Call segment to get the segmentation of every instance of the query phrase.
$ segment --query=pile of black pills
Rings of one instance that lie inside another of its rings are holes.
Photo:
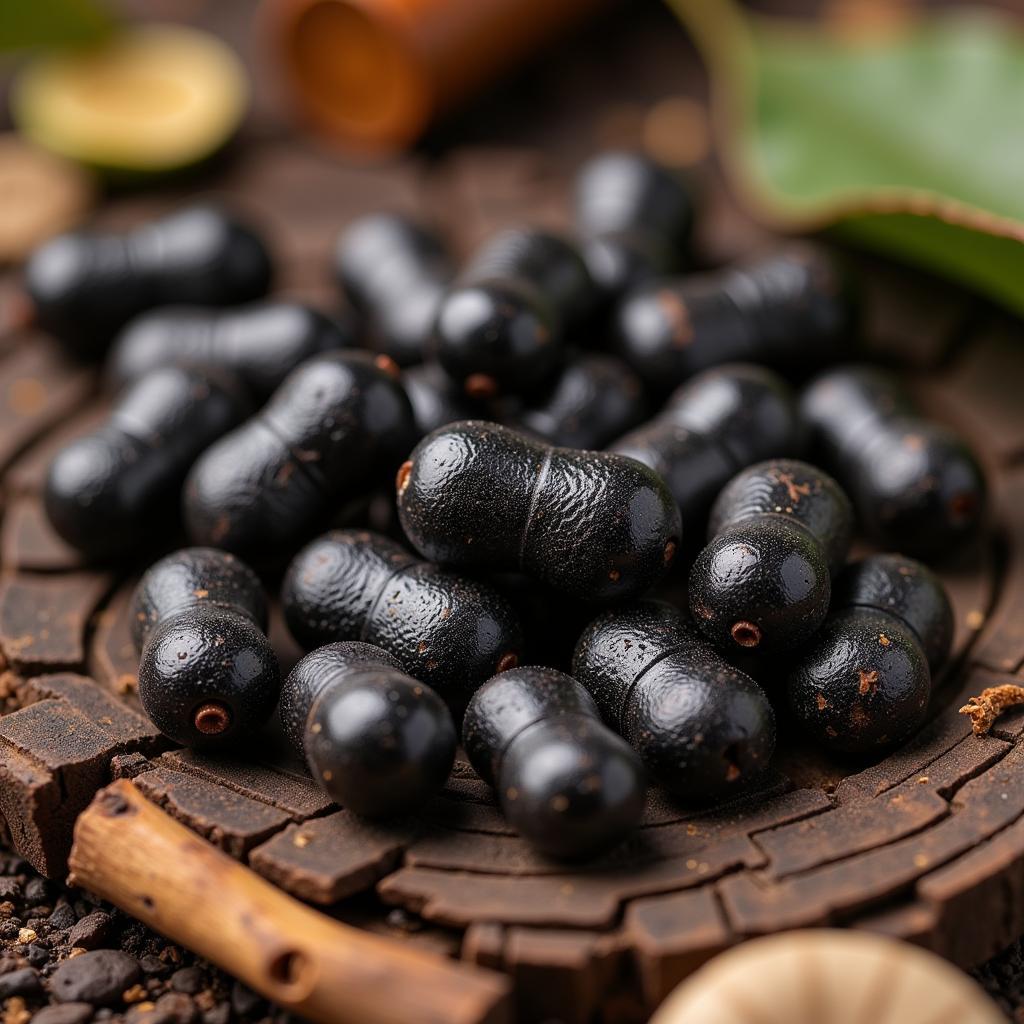
[[[109,419],[56,454],[47,477],[45,508],[56,532],[93,562],[148,562],[130,610],[143,708],[172,742],[246,756],[278,730],[327,795],[357,815],[375,818],[423,815],[448,781],[459,744],[517,833],[546,857],[581,860],[612,849],[642,823],[648,784],[682,807],[706,808],[750,793],[781,744],[813,744],[847,761],[880,757],[923,725],[952,644],[952,609],[939,576],[917,559],[953,555],[978,537],[987,511],[984,472],[966,440],[923,415],[895,373],[858,363],[856,287],[839,259],[819,244],[789,243],[739,266],[689,272],[696,210],[686,181],[640,154],[601,153],[581,168],[573,195],[573,234],[520,225],[496,233],[459,267],[442,225],[374,211],[340,228],[333,263],[338,305],[316,308],[271,294],[271,250],[256,227],[217,207],[191,207],[120,236],[73,234],[50,241],[30,261],[25,282],[39,322],[84,358],[106,357]],[[305,654],[282,682],[267,623],[271,603]],[[884,548],[849,562],[851,548],[864,540]]]

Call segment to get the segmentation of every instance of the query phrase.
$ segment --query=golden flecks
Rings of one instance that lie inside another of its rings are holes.
[[[321,773],[322,780],[326,782],[330,782],[333,778],[333,772],[328,769]]]
[[[917,778],[917,784],[922,785],[928,784],[931,778],[927,775],[922,775]]]
[[[775,480],[786,488],[789,501],[794,505],[799,504],[801,497],[810,496],[810,487],[809,483],[797,484],[792,474],[778,471],[775,475]]]
[[[858,692],[862,695],[872,692],[876,689],[879,676],[878,670],[869,670],[871,671],[859,670],[859,679]]]
[[[621,572],[617,569],[613,568],[608,574],[609,579],[613,582],[618,582],[621,577]]]
[[[881,646],[886,647],[890,646],[891,642],[889,638],[883,633],[879,633],[879,642]]]
[[[148,995],[147,989],[142,984],[135,984],[122,993],[122,998],[125,1003],[143,1005]]]
[[[817,707],[819,711],[825,711],[828,707],[828,703],[825,697],[820,693],[816,695],[816,699]]]
[[[209,591],[206,589],[197,589],[192,592],[196,598],[201,600],[207,598],[209,595]]]
[[[915,867],[923,869],[929,866],[930,861],[927,855],[919,853],[914,856],[913,861]]]
[[[965,624],[967,628],[973,631],[979,630],[985,622],[985,616],[983,612],[978,610],[972,610],[965,616]]]
[[[305,848],[311,842],[311,838],[308,833],[305,833],[300,831],[295,834],[292,840],[293,845],[298,848]]]
[[[695,333],[688,308],[681,298],[667,288],[658,291],[656,295],[656,302],[667,322],[670,330],[672,343],[676,348],[686,348],[694,341]]]

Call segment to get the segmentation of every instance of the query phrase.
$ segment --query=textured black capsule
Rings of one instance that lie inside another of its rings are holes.
[[[341,500],[365,491],[376,477],[393,470],[399,459],[408,451],[414,436],[411,409],[395,368],[381,368],[369,352],[330,352],[311,358],[290,373],[261,412],[221,439],[195,463],[185,486],[185,519],[192,542],[219,546],[262,562],[285,557],[324,524]]]
[[[643,385],[634,372],[619,359],[608,355],[587,353],[570,360],[552,384],[546,390],[515,413],[509,424],[523,429],[561,447],[598,450],[643,419],[646,405]]]
[[[592,694],[605,722],[636,749],[652,776],[676,796],[695,803],[725,799],[763,771],[770,759],[775,745],[775,719],[770,703],[756,681],[729,664],[693,631],[677,610],[664,602],[646,601],[603,613],[586,628],[580,638],[573,659],[572,675]]]
[[[622,739],[603,724],[592,698],[575,679],[551,668],[524,667],[502,672],[483,685],[470,701],[463,724],[463,745],[474,768],[495,790],[507,819],[526,840],[551,857],[573,859],[596,855],[622,841],[639,823],[643,808],[646,775],[639,757]]]
[[[924,720],[931,689],[931,674],[947,659],[953,633],[953,611],[941,582],[922,564],[898,555],[877,555],[850,565],[837,582],[835,602],[828,619],[787,675],[787,691],[791,711],[804,730],[823,746],[838,752],[867,753],[907,739]]]
[[[56,532],[68,543],[92,557],[107,557],[129,552],[168,523],[178,507],[179,491],[190,467],[204,450],[237,424],[248,411],[247,402],[232,381],[191,369],[163,368],[133,383],[115,404],[108,419],[93,432],[75,439],[56,454],[47,471],[44,499],[47,515]]]
[[[144,314],[130,322],[117,338],[108,358],[108,376],[118,388],[161,366],[176,365],[216,369],[237,375],[257,401],[264,401],[299,363],[318,353],[344,347],[352,341],[349,333],[336,321],[309,306],[296,302],[266,301],[231,310],[214,310],[198,307],[166,307]]]
[[[865,531],[876,541],[914,554],[933,555],[949,551],[976,534],[985,516],[986,484],[979,462],[966,441],[952,430],[923,417],[896,376],[885,370],[864,366],[838,368],[818,378],[805,390],[800,409],[810,428],[817,457],[846,486]]]
[[[417,435],[424,436],[436,429],[451,423],[480,416],[485,407],[471,400],[435,361],[408,367],[403,373],[402,380],[412,408]]]
[[[185,208],[121,235],[77,232],[61,235],[45,243],[30,257],[25,272],[26,286],[39,324],[78,351],[91,355],[106,348],[118,331],[135,316],[154,307],[175,304],[207,306],[223,306],[258,300],[268,293],[273,268],[264,242],[252,227],[220,207],[204,205]]]
[[[402,215],[390,213],[376,213],[359,218],[340,234],[335,249],[335,270],[338,281],[352,304],[366,318],[370,344],[376,350],[386,354],[403,366],[422,361],[430,339],[439,304],[454,272],[450,256],[441,239],[426,226]]]
[[[610,298],[619,295],[628,287],[644,279],[678,271],[684,263],[693,224],[693,203],[690,192],[679,174],[638,153],[614,151],[596,155],[582,166],[576,178],[574,200],[575,224],[582,241],[581,248],[590,273],[601,290]]]
[[[755,464],[733,478],[713,505],[709,527],[710,542],[697,556],[689,577],[689,607],[700,630],[722,650],[768,653],[790,650],[808,639],[823,622],[829,607],[832,577],[841,568],[850,544],[853,518],[849,500],[832,478],[816,468],[800,461],[779,459]]]
[[[501,393],[526,394],[552,376],[562,361],[567,332],[591,310],[595,288],[579,252],[562,237],[532,229],[509,229],[495,236],[472,259],[441,302],[435,327],[435,351],[442,366],[471,396],[486,397]]]
[[[464,421],[436,431],[421,441],[399,471],[397,483],[399,514],[404,531],[415,548],[430,561],[470,569],[502,571],[519,570],[559,590],[587,600],[622,600],[640,595],[663,575],[675,557],[681,532],[678,508],[660,477],[642,464],[620,455],[552,447],[490,422]]]
[[[680,507],[686,534],[701,535],[713,502],[723,487],[737,472],[758,461],[801,454],[802,433],[795,397],[786,382],[770,369],[749,364],[731,364],[702,371],[678,389],[659,416],[613,443],[609,449],[634,458],[661,474]]]
[[[833,361],[848,352],[852,310],[846,278],[827,251],[802,243],[745,266],[677,279],[663,279],[640,286],[624,298],[617,315],[617,350],[652,387],[668,390],[703,369],[726,362],[749,361],[803,370]]]
[[[441,698],[428,686],[404,673],[396,660],[380,648],[361,642],[333,643],[308,654],[297,663],[282,687],[280,711],[286,735],[321,787],[342,806],[365,817],[387,817],[418,810],[445,783],[454,761],[457,735],[450,713]]]
[[[375,644],[395,657],[405,671],[434,688],[454,705],[461,705],[476,686],[497,672],[517,665],[525,642],[516,615],[506,600],[494,588],[453,574],[418,559],[389,538],[363,531],[334,530],[316,539],[295,555],[282,585],[282,602],[289,629],[306,651],[334,641],[357,640]]]
[[[251,734],[267,720],[277,704],[280,682],[277,659],[266,635],[267,609],[262,587],[254,572],[229,553],[209,548],[188,548],[173,553],[151,566],[137,585],[130,608],[132,636],[140,656],[138,691],[145,711],[160,730],[175,741],[195,748],[230,745]]]

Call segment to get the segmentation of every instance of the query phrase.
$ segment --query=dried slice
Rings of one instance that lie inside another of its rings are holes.
[[[786,933],[749,942],[715,958],[674,991],[651,1020],[651,1024],[801,1024],[931,1024],[938,1021],[956,1021],[962,1024],[1001,1024],[1005,1019],[994,1003],[967,976],[938,957],[915,946],[873,934],[822,929]]]
[[[248,87],[244,70],[234,53],[211,35],[186,27],[155,24],[131,29],[92,49],[49,55],[29,64],[14,83],[11,113],[24,133],[43,147],[84,164],[110,171],[149,174],[176,170],[195,164],[216,151],[234,133],[247,108]]]

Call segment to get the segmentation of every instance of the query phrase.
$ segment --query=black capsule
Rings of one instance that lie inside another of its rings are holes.
[[[551,377],[562,361],[566,331],[590,310],[594,295],[593,283],[579,252],[567,241],[554,235],[531,229],[510,229],[496,236],[474,256],[439,307],[435,329],[435,352],[444,369],[474,397],[488,397],[501,393],[525,394]]]
[[[445,783],[454,761],[457,737],[450,713],[438,695],[426,685],[404,673],[396,660],[381,649],[365,642],[333,643],[304,656],[293,669],[282,687],[280,711],[286,734],[318,783],[335,801],[357,814],[377,818],[417,811]]]
[[[335,269],[337,278],[352,305],[366,317],[371,347],[386,354],[403,366],[422,361],[430,339],[439,304],[453,274],[451,259],[441,239],[424,225],[398,214],[379,213],[362,217],[347,227],[338,238],[335,251]]]
[[[561,447],[598,450],[641,420],[645,410],[645,398],[642,383],[629,367],[615,357],[599,354],[583,354],[569,362],[546,392],[514,414],[512,424]]]
[[[480,683],[495,673],[518,665],[523,646],[522,630],[509,603],[491,587],[455,575],[414,557],[392,539],[362,531],[334,531],[324,534],[302,549],[291,563],[282,586],[282,601],[288,626],[296,640],[307,650],[335,641],[358,640],[377,645],[395,657],[406,672],[434,688],[458,707]]]
[[[134,319],[118,336],[108,358],[109,378],[118,388],[156,368],[169,365],[195,366],[230,372],[243,382],[257,401],[264,401],[297,365],[314,354],[347,346],[351,339],[348,333],[335,321],[311,307],[295,302],[271,301],[225,311],[191,307],[165,307]]]
[[[847,352],[852,316],[848,288],[842,273],[826,251],[805,244],[792,247],[747,266],[678,279],[665,279],[641,286],[624,298],[617,316],[617,343],[620,353],[652,387],[668,390],[705,368],[727,362],[748,361],[782,366],[797,371],[821,365]]]
[[[463,746],[477,773],[494,788],[507,819],[525,839],[545,853],[556,858],[573,859],[596,855],[622,841],[638,824],[644,807],[645,771],[634,750],[602,723],[592,698],[574,678],[550,668],[524,667],[502,672],[483,685],[470,700],[463,726]]]
[[[219,207],[205,205],[186,208],[121,235],[75,232],[59,236],[42,245],[29,259],[25,273],[26,286],[39,324],[79,352],[91,354],[102,351],[129,320],[145,311],[163,305],[225,306],[257,300],[267,294],[272,276],[270,259],[264,242],[251,227]]]
[[[291,372],[260,413],[221,439],[195,463],[185,486],[185,519],[192,542],[222,547],[264,562],[271,557],[285,557],[327,520],[341,500],[367,489],[374,477],[393,468],[410,446],[413,435],[412,412],[394,366],[382,368],[368,352],[335,352],[313,357]]]
[[[942,583],[924,565],[898,555],[871,556],[849,566],[837,582],[833,611],[786,678],[790,708],[805,731],[825,747],[839,752],[866,753],[906,740],[924,720],[931,689],[931,672],[940,667],[948,656],[953,632],[953,612]]]
[[[230,381],[189,369],[167,368],[152,372],[131,386],[118,400],[106,422],[92,433],[75,439],[57,453],[47,471],[44,499],[47,515],[56,532],[71,545],[92,557],[105,557],[128,552],[168,523],[169,514],[177,510],[179,492],[190,466],[206,448],[238,423],[247,411],[246,402]]]
[[[813,466],[794,460],[773,460],[753,465],[735,477],[720,494],[710,514],[709,542],[694,561],[689,580],[690,609],[700,630],[722,650],[765,653],[789,650],[808,639],[825,619],[831,595],[831,578],[843,564],[851,540],[852,512],[848,499],[833,479]]]
[[[803,442],[795,397],[783,379],[769,369],[749,364],[733,364],[704,371],[680,387],[657,418],[615,442],[610,449],[643,462],[663,477],[681,509],[685,532],[701,535],[713,501],[732,476],[745,467],[768,458],[798,455]]]
[[[429,560],[470,569],[502,571],[519,570],[559,590],[589,601],[633,598],[652,586],[672,563],[680,541],[679,509],[659,476],[632,459],[613,454],[551,447],[493,423],[467,420],[436,431],[421,442],[399,471],[397,483],[399,514],[403,529],[415,548]]]
[[[437,363],[429,362],[407,368],[402,374],[402,381],[411,404],[418,436],[424,436],[434,430],[450,423],[472,418],[480,413],[481,407],[470,399]]]
[[[267,608],[260,582],[252,571],[228,553],[208,548],[188,548],[171,554],[149,568],[135,589],[130,611],[132,637],[141,655],[138,682],[139,695],[145,711],[160,730],[176,742],[197,748],[229,745],[252,733],[267,720],[277,704],[280,682],[277,659],[266,636]]]
[[[859,366],[839,368],[815,380],[802,395],[801,411],[812,431],[812,439],[822,463],[846,486],[865,531],[880,543],[915,553],[930,555],[950,550],[974,535],[983,520],[986,503],[986,485],[978,460],[964,439],[948,428],[923,418],[896,376],[884,370]]]
[[[693,224],[693,202],[689,191],[679,175],[640,154],[625,152],[607,152],[593,158],[583,165],[576,178],[574,203],[576,228],[582,239],[582,253],[593,278],[605,295],[613,298],[642,279],[668,274],[679,270],[684,261]]]
[[[662,602],[646,601],[602,614],[582,633],[573,658],[573,675],[592,694],[604,720],[636,749],[652,776],[676,796],[688,801],[705,802],[726,798],[762,772],[771,758],[775,742],[775,719],[770,703],[754,679],[730,665],[695,633],[674,608]]]

